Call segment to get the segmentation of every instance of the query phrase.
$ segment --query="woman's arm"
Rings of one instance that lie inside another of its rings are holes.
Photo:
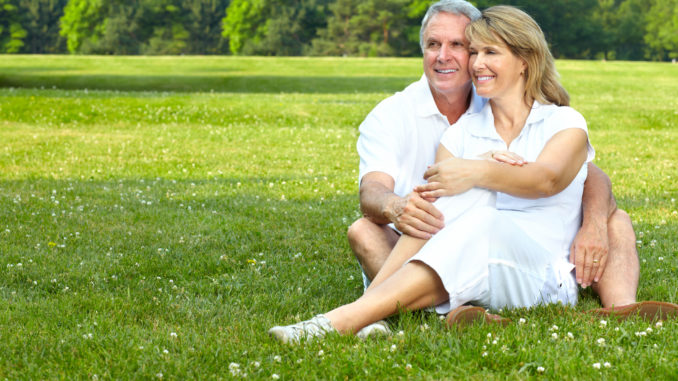
[[[473,187],[485,188],[525,198],[537,198],[550,196],[558,193],[567,187],[581,168],[586,159],[588,138],[585,131],[577,128],[569,128],[556,133],[547,143],[535,162],[519,166],[515,166],[483,160],[470,160],[454,158],[443,146],[439,147],[436,159],[437,163],[426,171],[425,176],[429,183],[415,188],[424,197],[439,197],[462,193]]]

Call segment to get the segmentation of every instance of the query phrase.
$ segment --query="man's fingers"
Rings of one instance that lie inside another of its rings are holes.
[[[432,235],[432,234],[420,231],[410,226],[406,226],[398,229],[404,234],[411,236],[415,238],[424,239],[430,239]]]
[[[585,264],[585,260],[586,254],[583,250],[578,249],[575,247],[573,251],[575,255],[574,260],[575,268],[575,272],[577,283],[583,286],[583,282],[585,270],[584,268]]]

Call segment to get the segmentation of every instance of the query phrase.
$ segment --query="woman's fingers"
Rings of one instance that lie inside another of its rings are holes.
[[[521,156],[509,151],[493,151],[492,156],[491,154],[491,159],[495,161],[508,164],[521,166],[527,163]]]

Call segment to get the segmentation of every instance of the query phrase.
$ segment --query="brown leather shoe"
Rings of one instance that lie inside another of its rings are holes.
[[[466,306],[461,306],[449,312],[446,319],[448,327],[462,328],[475,322],[484,322],[485,324],[489,324],[505,326],[509,324],[511,320],[507,318],[504,318],[498,315],[487,313],[485,309],[481,307],[465,305]]]
[[[646,320],[665,320],[671,317],[678,317],[678,305],[673,303],[654,301],[644,301],[622,306],[616,306],[591,310],[587,311],[588,313],[604,317],[614,316],[621,320],[637,315]]]

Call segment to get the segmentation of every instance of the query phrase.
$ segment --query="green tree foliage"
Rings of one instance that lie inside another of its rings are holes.
[[[64,51],[81,54],[206,54],[289,55],[416,56],[421,54],[418,44],[421,19],[434,0],[0,0],[0,53],[56,53]],[[481,9],[498,4],[514,5],[531,14],[544,30],[552,51],[557,58],[612,59],[638,60],[645,59],[665,60],[678,57],[678,0],[477,0],[472,2]]]
[[[20,13],[22,14],[22,24],[27,33],[24,41],[24,45],[21,50],[22,53],[61,53],[66,51],[65,40],[59,34],[59,20],[62,16],[67,0],[19,0],[18,4]]]
[[[303,54],[304,48],[316,35],[316,31],[326,23],[324,15],[326,11],[329,0],[233,0],[226,11],[226,16],[223,20],[223,36],[229,39],[229,47],[232,54],[287,55],[298,55]]]
[[[24,45],[24,40],[26,36],[26,31],[22,26],[20,22],[20,15],[18,10],[17,2],[12,0],[0,0],[0,53],[17,53]]]
[[[188,21],[185,26],[188,33],[187,44],[185,51],[190,54],[218,54],[228,52],[227,41],[222,35],[222,18],[230,1],[218,0],[185,0],[183,2]]]
[[[646,29],[645,41],[651,50],[648,54],[650,58],[659,59],[663,59],[667,56],[671,58],[678,58],[678,0],[654,0],[653,4],[647,14],[645,19],[647,28]]]
[[[231,52],[235,54],[240,53],[246,43],[257,45],[259,44],[265,32],[265,28],[264,21],[270,13],[271,0],[233,0],[229,5],[226,11],[226,15],[223,20],[223,36],[229,39],[229,47]],[[266,9],[269,12],[265,13]]]
[[[319,31],[319,37],[313,40],[309,53],[317,55],[389,56],[396,55],[408,56],[416,53],[418,49],[418,44],[414,42],[408,33],[408,26],[411,22],[405,9],[411,2],[407,0],[336,0],[330,7],[332,14],[328,18],[327,27]]]
[[[624,60],[642,60],[645,56],[647,48],[644,41],[646,26],[645,19],[651,4],[648,0],[626,0],[620,3],[617,10],[617,24],[614,30],[615,39],[613,43],[615,51],[615,59]]]
[[[72,53],[80,52],[83,43],[90,45],[96,44],[103,34],[104,30],[103,25],[104,15],[102,11],[104,5],[102,0],[69,0],[64,10],[64,14],[61,19],[61,25],[60,34],[66,38],[68,50]]]
[[[69,0],[61,20],[61,34],[67,38],[69,51],[73,53],[98,54],[165,54],[206,53],[207,46],[218,46],[220,39],[218,31],[220,20],[215,14],[222,13],[228,4],[228,0]],[[211,53],[219,52],[217,47],[211,47]]]

